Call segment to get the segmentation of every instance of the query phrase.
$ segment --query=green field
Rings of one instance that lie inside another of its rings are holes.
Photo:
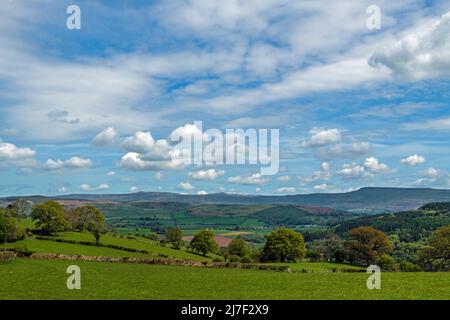
[[[368,290],[366,286],[367,274],[363,273],[296,273],[226,269],[124,264],[74,261],[17,259],[12,262],[0,265],[0,299],[190,299],[194,300],[201,299],[450,299],[450,285],[448,273],[382,273],[382,290]],[[81,267],[81,290],[67,290],[66,285],[67,276],[66,269],[71,263]]]
[[[117,257],[149,257],[149,255],[110,248],[51,241],[49,240],[34,240],[28,239],[5,245],[10,248],[24,245],[29,249],[37,253],[50,253],[76,255],[104,256]],[[101,243],[107,245],[114,245],[134,249],[145,250],[149,251],[152,255],[156,256],[160,254],[173,258],[200,261],[210,261],[214,258],[218,259],[222,259],[222,257],[214,254],[210,254],[206,257],[188,252],[184,249],[180,250],[176,250],[169,247],[164,247],[148,239],[137,237],[132,239],[116,237],[108,234],[102,236]],[[93,236],[89,233],[69,232],[58,234],[57,238],[68,240],[85,241],[94,242]]]

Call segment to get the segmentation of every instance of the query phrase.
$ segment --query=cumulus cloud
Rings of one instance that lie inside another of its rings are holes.
[[[128,151],[132,152],[141,153],[146,153],[152,151],[153,148],[155,144],[155,141],[150,132],[145,132],[139,131],[135,133],[134,134],[134,135],[129,137],[125,139],[121,146]]]
[[[301,146],[308,147],[314,147],[327,145],[336,143],[341,141],[341,134],[339,130],[338,129],[318,130],[315,129],[311,131],[312,136],[311,137],[308,141],[304,141]]]
[[[415,166],[423,163],[427,160],[425,158],[416,154],[415,154],[400,160],[401,163],[410,166]]]
[[[93,162],[89,159],[85,159],[80,157],[73,157],[67,160],[63,160],[57,159],[58,160],[48,159],[43,165],[43,169],[49,171],[68,169],[86,169],[91,167]]]
[[[95,187],[93,187],[88,184],[83,184],[79,186],[79,188],[80,190],[88,192],[97,191],[107,190],[111,188],[110,187],[108,184],[101,184]]]
[[[447,187],[450,183],[450,174],[445,170],[438,169],[433,167],[431,167],[421,172],[420,173],[420,178],[413,182],[414,185],[423,186],[432,186],[430,185],[439,186],[445,186]]]
[[[341,176],[346,179],[356,179],[371,176],[378,174],[391,173],[395,171],[385,164],[380,162],[376,157],[370,157],[365,159],[364,163],[362,165],[355,163],[348,164],[344,164],[343,167],[337,174]]]
[[[395,45],[387,47],[379,51],[374,53],[369,62],[373,66],[384,66],[391,70],[392,74],[397,77],[407,80],[420,80],[430,78],[448,78],[450,75],[450,53],[449,49],[450,43],[450,11],[442,16],[440,20],[430,27],[410,34],[399,40]]]
[[[184,190],[192,190],[196,188],[191,184],[188,182],[181,182],[180,184],[179,182],[178,188]]]
[[[354,163],[352,164],[346,164],[344,165],[342,170],[338,171],[338,173],[336,173],[346,179],[353,179],[360,178],[371,174],[365,170],[364,166],[358,165]]]
[[[294,193],[296,192],[296,188],[294,187],[281,187],[277,189],[277,193],[287,194],[288,193]]]
[[[114,145],[116,139],[118,135],[117,130],[113,127],[108,127],[96,135],[92,141],[93,144],[97,146],[102,147]]]
[[[107,176],[111,177],[117,174],[116,173],[115,171],[109,171],[107,174]]]
[[[223,170],[207,169],[209,170],[200,170],[188,173],[189,177],[196,180],[214,180],[219,177],[225,174],[225,171]]]
[[[197,195],[206,195],[209,193],[203,190],[200,191],[199,192],[198,190]]]
[[[237,184],[250,185],[255,185],[262,186],[266,185],[270,182],[269,178],[264,176],[259,173],[249,175],[245,176],[238,176],[230,177],[228,178],[228,182]]]
[[[21,167],[30,167],[35,166],[36,162],[34,158],[37,152],[29,148],[22,148],[10,143],[2,142],[0,139],[0,165],[13,165]]]
[[[387,173],[392,172],[392,170],[389,166],[385,164],[380,162],[377,158],[373,157],[369,157],[371,158],[367,158],[364,162],[364,167],[370,171],[372,173]]]
[[[314,188],[314,190],[318,191],[322,191],[327,190],[328,186],[327,184],[318,184],[320,185],[315,185]]]

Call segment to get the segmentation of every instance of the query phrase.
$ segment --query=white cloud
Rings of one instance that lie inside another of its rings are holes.
[[[426,161],[425,158],[416,154],[415,154],[403,159],[402,158],[400,162],[403,164],[410,166],[415,166],[423,163]]]
[[[413,184],[415,185],[426,186],[439,186],[448,187],[450,184],[450,174],[445,170],[437,169],[433,167],[430,167],[420,173],[421,178],[417,179]]]
[[[108,127],[96,135],[96,136],[92,141],[93,144],[97,146],[102,147],[114,145],[116,139],[118,135],[117,130],[113,127]]]
[[[186,190],[192,190],[196,188],[191,184],[188,182],[181,182],[178,186],[179,189]]]
[[[209,170],[200,170],[188,173],[189,177],[196,180],[214,180],[219,177],[225,174],[225,171],[223,170],[207,169]]]
[[[346,179],[353,179],[360,178],[371,174],[365,170],[364,166],[358,165],[354,163],[352,164],[348,164],[344,165],[343,169],[336,173]]]
[[[281,187],[277,189],[277,193],[287,194],[288,193],[294,193],[296,192],[296,188],[294,187]]]
[[[322,170],[327,171],[331,170],[330,169],[330,164],[327,162],[322,162],[321,166]]]
[[[63,186],[59,188],[58,191],[60,193],[66,193],[68,191],[66,187],[64,186]]]
[[[322,146],[330,144],[333,144],[341,141],[341,134],[339,130],[337,129],[330,129],[326,130],[312,130],[311,132],[312,136],[309,140],[302,143],[302,146],[309,147],[313,147]]]
[[[97,191],[107,190],[111,188],[110,187],[108,184],[101,184],[96,187],[92,187],[88,184],[83,184],[79,186],[79,188],[80,190],[88,192]]]
[[[262,186],[266,185],[270,182],[269,178],[264,176],[259,173],[255,173],[247,176],[238,176],[230,177],[228,178],[228,182],[237,184],[250,185],[255,185]]]
[[[180,169],[184,166],[182,161],[173,161],[170,159],[170,155],[167,155],[165,159],[154,159],[148,158],[144,155],[134,152],[129,152],[122,157],[119,163],[120,167],[124,169],[139,171],[155,171],[169,169]]]
[[[291,176],[287,175],[283,175],[285,176],[281,176],[276,179],[280,182],[287,182],[291,180]]]
[[[438,21],[430,27],[421,29],[404,37],[395,44],[374,53],[370,60],[370,64],[374,66],[382,65],[388,68],[392,71],[393,75],[406,80],[418,80],[430,78],[448,78],[450,75],[450,52],[448,49],[450,45],[450,12],[448,12]]]
[[[56,159],[58,160],[49,159],[43,164],[43,168],[46,170],[50,171],[68,169],[86,169],[91,167],[92,166],[92,162],[90,159],[86,159],[78,157],[73,157],[67,160],[62,160]]]
[[[13,144],[0,141],[0,165],[12,165],[22,167],[32,167],[36,165],[36,160],[34,159],[36,152],[29,148],[20,148]]]
[[[133,186],[129,188],[129,192],[132,193],[134,193],[139,192],[139,188],[137,186]]]
[[[374,157],[369,157],[371,158],[367,158],[364,162],[364,167],[370,171],[372,173],[387,173],[392,172],[392,170],[388,165],[381,163],[378,159]]]
[[[376,157],[370,157],[365,159],[364,163],[361,165],[355,163],[349,164],[344,164],[343,169],[339,170],[337,174],[346,179],[356,179],[371,176],[378,174],[391,173],[395,171],[385,164],[380,162]]]
[[[198,190],[197,195],[206,195],[209,193],[203,190],[200,191],[199,192]]]
[[[116,175],[116,172],[114,171],[109,171],[107,174],[107,176],[111,177],[112,176]]]
[[[322,191],[327,190],[328,186],[327,184],[319,184],[321,185],[316,185],[314,186],[314,190],[318,191]]]
[[[134,134],[134,135],[129,137],[125,139],[121,146],[128,151],[133,152],[141,153],[141,154],[149,152],[153,150],[155,143],[155,141],[150,132],[145,132],[139,131]]]

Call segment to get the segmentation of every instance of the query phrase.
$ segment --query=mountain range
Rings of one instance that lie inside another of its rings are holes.
[[[384,211],[399,211],[415,209],[427,203],[434,202],[450,202],[450,190],[425,188],[398,188],[366,187],[358,190],[345,193],[322,193],[287,195],[274,196],[270,195],[248,195],[221,193],[202,195],[183,194],[164,192],[141,192],[125,194],[76,194],[57,196],[36,196],[10,197],[0,198],[0,206],[19,198],[35,202],[40,202],[48,200],[78,200],[98,202],[134,202],[138,201],[149,202],[173,202],[195,204],[224,204],[257,205],[273,204],[286,205],[298,205],[316,207],[322,207],[371,213],[376,213]]]

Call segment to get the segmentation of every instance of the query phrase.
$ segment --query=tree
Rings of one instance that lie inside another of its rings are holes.
[[[173,248],[178,250],[182,248],[183,243],[182,236],[183,238],[183,233],[181,229],[178,227],[174,227],[176,228],[170,228],[166,230],[165,242],[169,243],[171,244]]]
[[[8,209],[15,215],[20,218],[26,218],[29,214],[31,211],[32,204],[30,202],[23,199],[19,199],[9,204],[7,208]]]
[[[0,241],[3,243],[23,239],[25,232],[21,225],[20,221],[14,214],[14,213],[9,210],[4,209],[0,209]]]
[[[428,240],[428,247],[423,248],[419,253],[419,259],[420,263],[425,269],[430,270],[437,270],[446,271],[450,270],[450,225],[448,226],[439,228],[433,232],[430,236]]]
[[[100,239],[105,230],[105,220],[104,216],[101,211],[97,208],[93,206],[81,206],[83,207],[78,207],[72,210],[70,215],[68,215],[72,217],[69,219],[71,222],[73,227],[80,231],[87,231],[93,234],[97,245],[100,243]]]
[[[294,262],[304,257],[306,253],[306,250],[303,236],[293,230],[285,228],[278,228],[270,233],[267,238],[263,251],[262,257],[264,261],[268,261],[283,262],[287,261],[290,262]]]
[[[394,247],[392,243],[382,231],[370,227],[365,226],[352,229],[349,232],[349,240],[345,242],[345,247],[348,252],[350,262],[361,264],[366,266],[375,262],[380,257],[385,254],[389,254],[393,251]]]
[[[227,254],[232,256],[236,256],[240,258],[249,257],[250,253],[250,249],[248,245],[244,240],[237,238],[238,239],[233,239],[230,243],[227,249]]]
[[[204,229],[197,233],[191,241],[190,243],[190,247],[195,251],[200,253],[205,256],[208,252],[215,252],[220,248],[215,240],[215,235],[213,231],[206,229]]]
[[[36,227],[42,232],[49,234],[60,232],[65,230],[67,226],[67,221],[65,217],[65,211],[63,206],[58,203],[54,201],[50,201],[35,205],[32,209],[32,213],[31,218],[36,222]]]
[[[342,239],[338,236],[334,234],[328,236],[326,240],[324,242],[324,259],[330,262],[333,262],[340,263],[344,262],[346,256],[346,252],[344,247],[344,243]]]

